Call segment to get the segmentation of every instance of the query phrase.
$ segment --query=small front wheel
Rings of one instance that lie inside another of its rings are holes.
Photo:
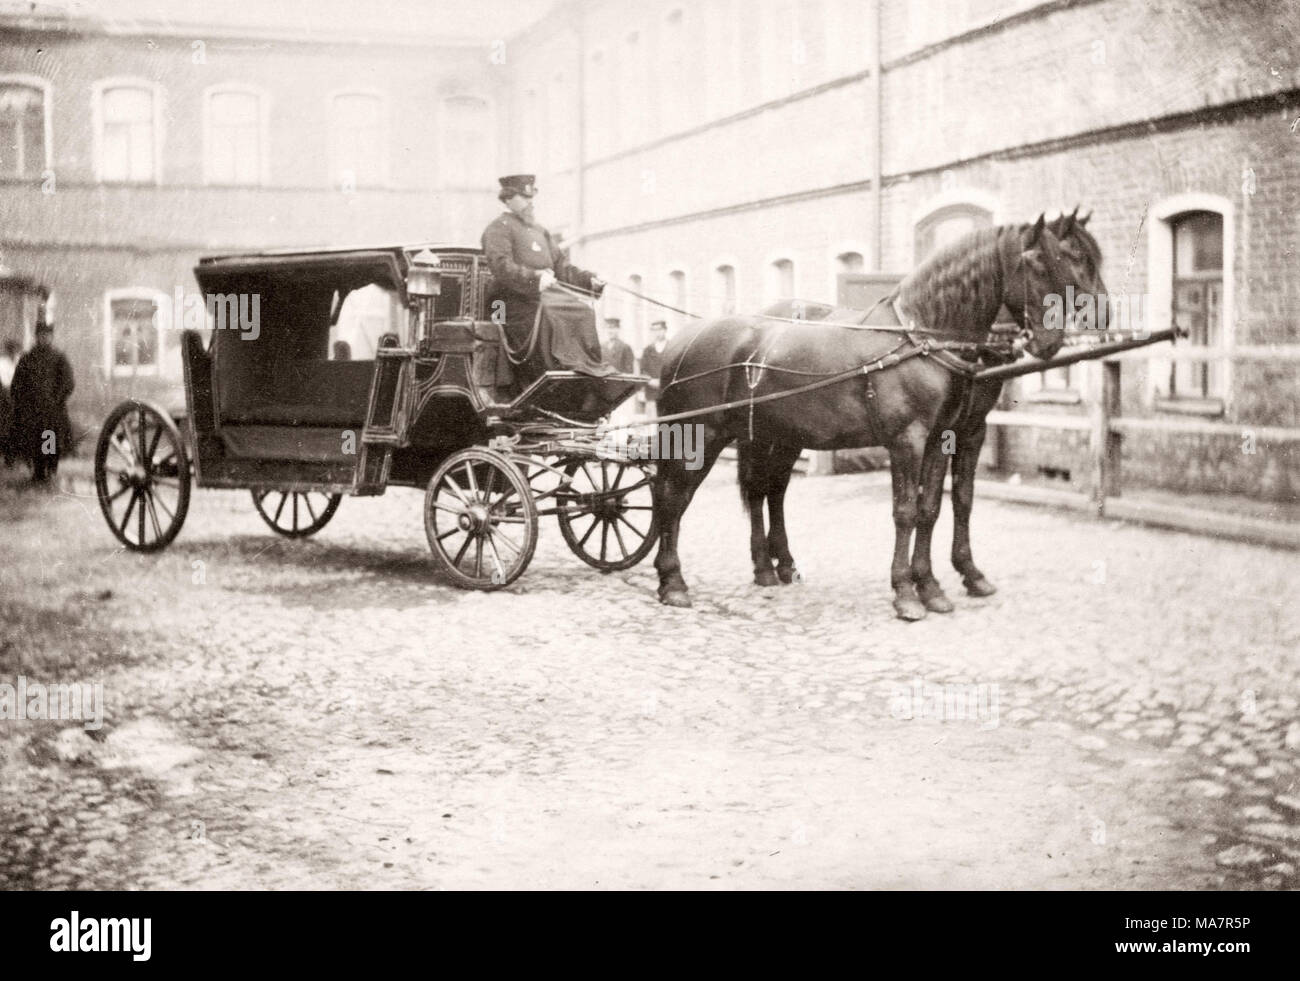
[[[172,419],[154,404],[131,399],[116,406],[104,422],[96,447],[94,473],[97,497],[105,519],[120,542],[132,551],[155,552],[167,546],[178,534],[184,522],[189,504],[191,474],[182,436]]]
[[[658,532],[651,478],[638,464],[617,461],[575,459],[564,465],[564,471],[570,478],[568,487],[557,493],[557,516],[561,532],[572,552],[588,564],[604,572],[622,571],[634,567],[648,555],[656,543]]]
[[[495,451],[476,447],[455,453],[442,463],[431,479],[426,494],[424,514],[427,537],[435,559],[459,587],[490,591],[510,585],[525,571],[535,552],[538,530],[538,517],[530,486],[513,462]]]

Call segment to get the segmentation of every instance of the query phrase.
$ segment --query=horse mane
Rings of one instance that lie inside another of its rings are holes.
[[[1004,265],[1003,254],[1009,250],[1019,250],[1025,225],[1004,225],[974,230],[945,246],[929,257],[900,283],[897,293],[903,307],[923,326],[929,330],[952,333],[969,332],[972,328],[983,329],[992,323],[1002,302]]]

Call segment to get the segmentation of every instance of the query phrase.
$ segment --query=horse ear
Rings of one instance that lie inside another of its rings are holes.
[[[1041,212],[1036,222],[1029,230],[1024,243],[1026,249],[1034,247],[1040,240],[1046,225],[1045,214]]]
[[[1073,230],[1076,220],[1076,214],[1072,213],[1065,217],[1061,223],[1060,231],[1056,234],[1062,241],[1069,237]]]
[[[1091,217],[1093,212],[1090,210],[1088,213],[1078,219],[1078,224],[1082,227],[1086,227],[1087,223]]]

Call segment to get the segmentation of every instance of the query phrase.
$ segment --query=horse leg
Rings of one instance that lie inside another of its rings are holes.
[[[677,547],[681,519],[699,485],[705,478],[729,439],[714,427],[704,426],[703,451],[700,468],[694,470],[687,468],[683,459],[667,459],[659,462],[654,485],[654,506],[659,525],[660,545],[654,562],[659,578],[658,597],[665,605],[688,608],[692,605],[688,588],[681,574],[681,565]]]
[[[987,580],[974,563],[970,541],[970,519],[973,503],[975,475],[987,428],[982,418],[978,424],[971,426],[959,436],[953,463],[953,477],[952,496],[954,515],[954,531],[951,557],[953,566],[961,574],[967,593],[979,597],[990,596],[996,592],[996,587]]]
[[[923,619],[927,612],[918,595],[910,565],[910,550],[912,535],[917,520],[920,467],[926,443],[926,432],[920,423],[914,422],[901,432],[889,446],[894,520],[896,537],[891,567],[891,586],[895,594],[894,607],[899,618],[911,621]]]
[[[770,477],[767,496],[770,530],[768,540],[768,552],[776,557],[777,575],[782,585],[802,580],[789,549],[784,513],[784,499],[793,471],[794,463],[801,451],[801,447],[785,446],[775,446],[769,464]]]
[[[777,576],[773,570],[764,520],[763,506],[770,477],[769,467],[773,447],[769,444],[747,440],[739,442],[737,474],[743,505],[749,517],[751,526],[750,549],[754,573],[754,581],[758,586],[771,587],[779,584]]]
[[[943,483],[948,464],[948,456],[942,452],[942,445],[936,432],[925,448],[921,469],[922,479],[919,495],[916,534],[911,563],[911,572],[921,600],[929,612],[948,613],[954,611],[954,606],[933,574],[931,560],[931,548],[932,534],[941,510]]]

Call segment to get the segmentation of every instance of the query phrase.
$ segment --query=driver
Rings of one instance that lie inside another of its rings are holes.
[[[491,222],[482,234],[482,246],[494,280],[487,305],[492,318],[502,324],[523,388],[549,369],[572,370],[599,377],[617,372],[602,360],[594,313],[587,302],[555,287],[559,282],[598,297],[606,284],[592,273],[572,265],[549,232],[534,219],[533,199],[537,192],[534,175],[501,176],[498,197],[509,209]]]

